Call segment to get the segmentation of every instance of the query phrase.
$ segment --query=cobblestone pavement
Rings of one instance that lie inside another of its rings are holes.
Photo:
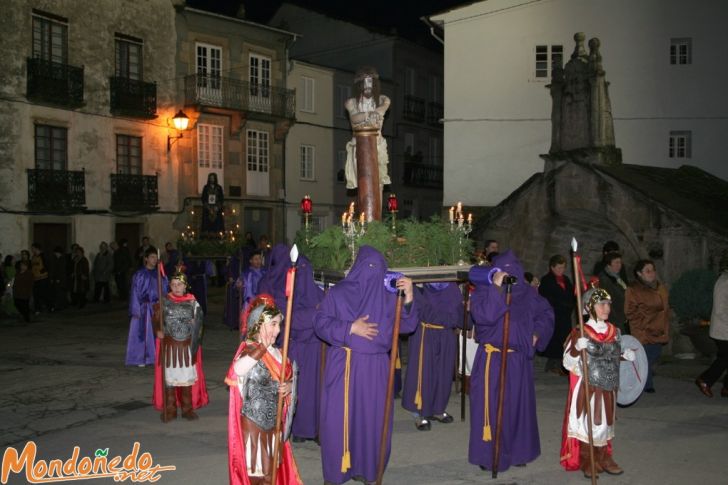
[[[155,464],[175,465],[178,470],[161,475],[160,483],[197,484],[227,483],[227,445],[226,441],[227,389],[221,382],[237,343],[237,335],[220,324],[222,293],[213,289],[204,343],[204,365],[212,404],[200,411],[201,420],[194,422],[178,421],[164,425],[150,405],[153,369],[123,367],[128,326],[125,306],[117,302],[110,306],[95,305],[82,312],[68,311],[37,317],[29,326],[11,320],[0,320],[0,444],[21,449],[28,440],[36,441],[39,459],[68,458],[74,446],[81,446],[81,456],[91,456],[96,449],[109,447],[111,456],[128,454],[136,440],[153,455]],[[619,409],[614,456],[626,472],[619,477],[602,476],[601,484],[728,484],[724,471],[725,451],[728,447],[728,398],[704,398],[691,381],[707,363],[703,361],[664,362],[655,380],[657,393],[643,396],[633,407]],[[543,362],[536,360],[536,385],[542,456],[524,468],[510,468],[496,479],[467,463],[468,421],[445,425],[434,422],[431,432],[417,432],[410,417],[396,400],[392,458],[384,482],[399,484],[581,484],[589,482],[578,473],[565,473],[558,465],[560,434],[566,391],[566,380],[541,371]],[[294,444],[294,451],[304,483],[322,484],[319,448],[314,442]],[[448,411],[459,418],[459,395],[453,394]],[[27,483],[24,477],[12,475],[8,483]]]

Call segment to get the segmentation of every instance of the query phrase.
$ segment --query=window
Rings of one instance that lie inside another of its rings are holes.
[[[347,150],[337,150],[337,167],[336,178],[337,182],[345,182],[345,168],[347,156]]]
[[[669,158],[691,158],[691,145],[692,131],[671,131],[669,139]]]
[[[348,115],[345,105],[346,101],[351,97],[351,86],[343,85],[337,85],[337,97],[336,112],[336,116],[340,118],[346,119]]]
[[[535,55],[535,78],[540,79],[547,79],[551,77],[553,73],[553,69],[557,67],[562,67],[563,63],[563,45],[537,45]]]
[[[310,145],[300,145],[300,178],[304,180],[314,180],[315,174],[315,147]]]
[[[270,58],[254,54],[250,54],[249,75],[250,88],[252,96],[259,96],[268,97],[270,96],[271,62]]]
[[[441,144],[440,139],[436,137],[429,138],[429,159],[428,163],[434,165],[442,165],[442,161]]]
[[[404,151],[405,153],[410,155],[414,155],[415,152],[414,147],[415,144],[414,139],[414,134],[412,133],[405,133],[404,138]]]
[[[140,137],[125,135],[116,135],[116,142],[117,164],[117,173],[122,174],[141,175],[142,171],[142,138]]]
[[[58,170],[66,170],[67,164],[67,128],[47,125],[35,125],[35,165],[37,169]]]
[[[48,14],[42,14],[39,12],[35,12],[32,19],[33,27],[33,58],[65,64],[68,64],[68,24],[67,20]]]
[[[315,81],[313,78],[302,76],[300,86],[300,106],[301,111],[312,113],[315,112],[315,100],[314,96],[315,86]]]
[[[432,102],[438,103],[442,103],[442,84],[440,78],[437,76],[430,76],[430,84],[431,98]]]
[[[404,94],[413,96],[415,95],[416,81],[416,74],[414,69],[407,67],[405,70],[405,75]]]
[[[322,232],[326,228],[326,224],[327,216],[322,216],[310,215],[309,218],[309,227],[312,233],[318,233]],[[305,216],[301,215],[300,220],[300,224],[301,228],[305,227]]]
[[[142,57],[143,41],[140,39],[134,39],[117,33],[115,41],[115,76],[131,80],[143,80],[143,70]]]
[[[198,168],[222,169],[223,165],[223,126],[216,125],[198,124]]]
[[[216,46],[198,43],[196,46],[196,70],[198,77],[198,86],[219,90],[220,88],[220,80],[222,68],[222,49]]]
[[[253,130],[247,130],[247,170],[250,172],[256,172],[267,173],[269,170],[269,154],[268,133],[263,131]]]
[[[670,53],[670,65],[686,65],[692,63],[692,40],[689,38],[671,38]]]

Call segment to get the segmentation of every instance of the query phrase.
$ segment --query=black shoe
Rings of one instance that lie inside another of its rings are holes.
[[[417,430],[422,431],[429,431],[431,428],[431,423],[426,419],[422,419],[417,423],[415,423]]]
[[[647,393],[651,393],[649,394],[655,393],[655,389],[653,388],[647,388],[642,392]]]
[[[436,415],[428,417],[427,419],[433,421],[431,420],[437,421],[441,423],[448,424],[453,422],[454,420],[452,416],[446,413],[442,413],[441,415]]]
[[[483,471],[490,471],[487,467],[480,465],[479,468]]]
[[[297,443],[302,443],[306,441],[306,438],[295,436],[292,437],[292,442]]]

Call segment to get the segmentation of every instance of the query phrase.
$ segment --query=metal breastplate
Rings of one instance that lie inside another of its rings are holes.
[[[619,336],[617,336],[614,342],[606,343],[596,342],[590,339],[587,346],[587,360],[590,385],[599,387],[607,391],[616,390],[619,386],[621,345]]]
[[[270,372],[262,361],[258,361],[248,373],[243,392],[243,401],[242,414],[253,422],[264,431],[271,431],[275,426],[276,414],[277,410],[278,382],[272,379]]]
[[[165,334],[171,337],[175,340],[181,341],[189,339],[192,336],[194,323],[194,301],[187,301],[178,303],[165,302],[164,311]]]

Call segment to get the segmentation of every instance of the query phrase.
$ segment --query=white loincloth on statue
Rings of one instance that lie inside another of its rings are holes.
[[[357,188],[358,184],[357,177],[356,154],[356,139],[352,138],[346,145],[347,156],[345,168],[345,174],[347,182],[346,189],[352,189]],[[389,160],[388,156],[386,139],[380,133],[377,137],[377,150],[379,173],[379,182],[380,186],[387,185],[391,183],[388,173],[388,164]]]

